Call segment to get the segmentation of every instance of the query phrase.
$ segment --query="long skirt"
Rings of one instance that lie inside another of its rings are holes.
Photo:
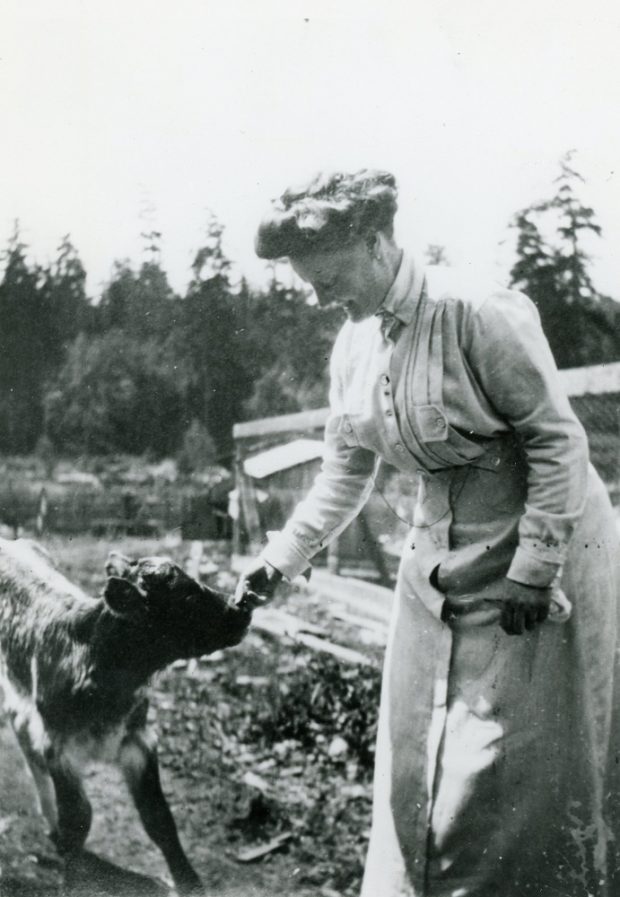
[[[594,478],[586,510],[572,540],[561,586],[574,605],[570,619],[564,623],[548,621],[522,636],[507,636],[499,626],[497,610],[462,615],[448,624],[437,619],[417,597],[409,576],[414,559],[409,553],[402,560],[385,665],[377,749],[372,830],[361,897],[619,897],[620,871],[615,867],[620,848],[620,683],[617,645],[620,551],[612,510],[599,478]]]

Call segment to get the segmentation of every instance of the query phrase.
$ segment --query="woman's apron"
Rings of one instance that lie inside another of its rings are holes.
[[[572,541],[561,584],[573,605],[572,617],[561,625],[550,621],[521,636],[506,636],[498,623],[503,581],[518,542],[517,526],[524,507],[527,467],[520,440],[509,430],[490,440],[470,439],[450,426],[442,401],[444,302],[430,300],[423,290],[410,353],[396,389],[405,391],[398,406],[408,411],[398,425],[422,478],[411,539],[402,556],[384,674],[376,763],[373,820],[362,897],[578,897],[620,895],[608,869],[610,836],[620,836],[606,777],[610,743],[615,761],[619,726],[612,727],[615,683],[619,549],[607,493],[592,469],[587,507]]]

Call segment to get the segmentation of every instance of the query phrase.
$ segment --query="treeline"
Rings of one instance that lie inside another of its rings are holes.
[[[192,266],[190,283],[182,296],[172,290],[160,260],[158,232],[146,234],[145,261],[138,269],[119,261],[102,293],[94,302],[86,294],[86,272],[68,236],[62,240],[54,263],[45,267],[30,261],[17,229],[4,252],[4,271],[0,285],[0,452],[7,454],[45,453],[62,455],[124,453],[176,456],[186,469],[230,458],[233,422],[320,406],[327,401],[327,360],[342,314],[310,304],[306,293],[278,282],[275,265],[270,284],[261,290],[233,280],[230,263],[222,249],[222,227],[213,219]],[[596,292],[590,277],[590,258],[583,248],[583,237],[602,234],[591,210],[580,203],[576,188],[581,178],[571,165],[570,153],[562,162],[553,197],[518,212],[511,223],[517,232],[516,259],[510,279],[536,302],[560,367],[620,360],[620,304]],[[429,263],[446,263],[443,247],[429,247]]]
[[[55,263],[45,268],[28,261],[27,249],[16,232],[5,251],[5,270],[0,286],[0,453],[21,454],[37,451],[63,454],[150,453],[155,457],[176,454],[186,466],[223,460],[230,454],[232,424],[239,420],[323,405],[326,400],[326,364],[340,315],[311,305],[305,292],[283,286],[274,276],[266,289],[253,289],[244,281],[233,283],[230,263],[221,249],[222,228],[212,220],[203,246],[196,253],[187,290],[180,296],[171,287],[159,259],[159,233],[149,233],[148,259],[136,270],[126,262],[118,262],[98,301],[92,302],[86,294],[86,272],[68,236],[62,241]]]

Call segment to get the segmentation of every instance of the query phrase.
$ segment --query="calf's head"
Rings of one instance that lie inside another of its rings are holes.
[[[162,666],[176,659],[195,657],[239,643],[245,634],[251,621],[251,608],[246,604],[234,606],[226,596],[197,582],[167,557],[150,557],[132,560],[113,551],[106,562],[107,581],[104,593],[104,599],[110,611],[125,620],[140,631],[157,656],[157,666]]]

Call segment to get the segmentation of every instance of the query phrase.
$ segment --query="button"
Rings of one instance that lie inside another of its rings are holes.
[[[344,426],[345,432],[350,433],[352,432],[352,425],[348,422],[346,422]]]
[[[393,416],[393,411],[390,409],[389,408],[386,412],[386,416]]]
[[[383,385],[387,385],[390,383],[390,379],[388,375],[387,374],[383,374],[380,378],[380,383]]]
[[[404,447],[401,443],[397,443],[396,445],[395,443],[395,449],[397,453],[401,454],[405,451]]]
[[[446,422],[442,417],[438,417],[435,419],[435,423],[439,430],[440,429],[444,429],[446,426]]]

